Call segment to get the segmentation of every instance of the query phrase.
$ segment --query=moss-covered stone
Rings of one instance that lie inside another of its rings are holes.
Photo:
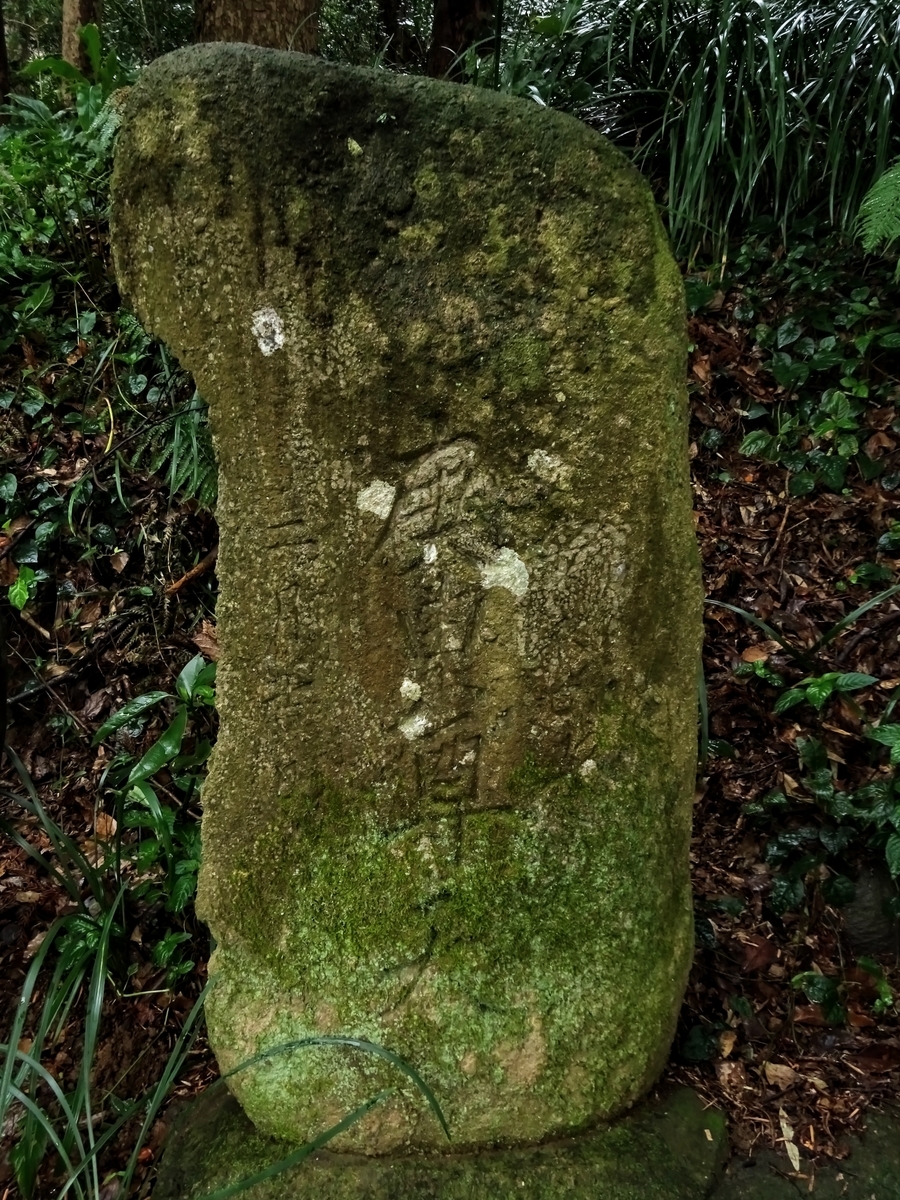
[[[665,1095],[618,1122],[578,1137],[532,1148],[465,1155],[421,1155],[375,1159],[321,1152],[292,1168],[242,1192],[251,1200],[640,1200],[702,1200],[710,1192],[728,1150],[725,1123],[722,1113],[706,1108],[690,1089],[680,1089]],[[198,1200],[216,1188],[252,1178],[283,1159],[291,1148],[258,1134],[227,1092],[202,1095],[177,1122],[177,1130],[166,1152],[152,1200]]]
[[[113,240],[119,282],[140,317],[176,351],[209,401],[220,466],[220,738],[206,791],[200,907],[218,941],[208,1027],[223,1069],[287,1040],[340,1032],[386,1045],[415,1064],[439,1097],[458,1147],[536,1141],[580,1128],[629,1107],[655,1079],[668,1049],[691,955],[688,841],[694,760],[700,586],[687,483],[683,291],[647,186],[606,140],[569,118],[478,90],[324,64],[298,55],[219,45],[183,50],[147,68],[130,95],[113,178]],[[259,1128],[289,1139],[306,1138],[400,1076],[388,1063],[353,1049],[328,1047],[265,1059],[230,1081]],[[369,1152],[441,1145],[442,1134],[412,1085],[346,1135],[344,1146]]]

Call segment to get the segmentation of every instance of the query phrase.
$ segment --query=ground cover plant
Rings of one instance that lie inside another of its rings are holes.
[[[108,268],[105,185],[117,117],[112,64],[97,42],[92,78],[74,81],[77,108],[61,108],[52,75],[35,75],[35,94],[18,98],[0,137],[0,588],[9,637],[10,754],[0,774],[0,1040],[15,1043],[1,1070],[0,1195],[57,1196],[67,1155],[87,1196],[146,1193],[172,1117],[157,1088],[184,1099],[216,1079],[196,1005],[206,983],[209,938],[192,913],[202,772],[215,732],[215,475],[202,403],[189,380],[121,307]],[[723,247],[688,222],[681,239],[690,313],[691,448],[696,516],[709,601],[694,856],[698,951],[667,1078],[690,1082],[727,1111],[738,1148],[784,1138],[778,1110],[787,1113],[807,1180],[822,1159],[845,1153],[844,1133],[900,1084],[897,929],[900,857],[900,405],[900,301],[892,257],[867,256],[849,233],[853,211],[819,159],[823,191],[806,196],[775,163],[763,129],[758,174],[732,163],[718,185],[693,194],[713,232],[731,208],[737,234]],[[619,126],[636,129],[627,85],[616,106],[598,107],[596,9],[573,5],[507,24],[502,57],[469,57],[472,76]],[[867,170],[878,174],[881,111],[869,108],[858,38],[892,16],[889,5],[853,7],[859,29],[836,26],[855,55],[830,110],[840,123],[849,112],[871,144]],[[666,161],[665,136],[685,161],[697,132],[685,106],[674,126],[662,125],[646,164]],[[632,29],[661,10],[629,3],[607,10],[608,33]],[[775,21],[776,7],[720,5],[714,19]],[[811,9],[808,54],[830,45],[825,8]],[[652,166],[671,223],[671,173]],[[653,62],[674,67],[675,27]],[[347,26],[339,34],[362,62],[365,43]],[[9,1086],[48,1114],[54,1134]],[[882,166],[896,153],[891,115]],[[875,76],[893,79],[888,48]],[[733,24],[726,44],[741,65]]]

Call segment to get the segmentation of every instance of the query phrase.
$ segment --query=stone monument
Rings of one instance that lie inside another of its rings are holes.
[[[113,182],[113,242],[119,284],[141,320],[177,353],[209,403],[220,469],[220,738],[204,794],[203,863],[198,907],[217,941],[207,1026],[222,1069],[293,1039],[344,1034],[388,1047],[417,1068],[444,1109],[456,1150],[543,1142],[624,1112],[655,1081],[668,1053],[693,948],[687,848],[695,763],[700,594],[687,471],[683,287],[647,186],[619,153],[587,126],[529,102],[440,82],[331,65],[296,54],[220,45],[191,47],[151,64],[130,92]],[[441,1129],[416,1089],[382,1058],[331,1045],[267,1058],[229,1082],[259,1131],[296,1142],[316,1134],[385,1086],[399,1089],[335,1146],[369,1155],[447,1149]]]

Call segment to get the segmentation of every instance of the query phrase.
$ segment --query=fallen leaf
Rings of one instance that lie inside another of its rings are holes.
[[[786,1151],[794,1171],[799,1173],[800,1167],[800,1157],[799,1150],[794,1141],[794,1131],[788,1120],[784,1108],[779,1108],[779,1119],[784,1141]]]
[[[870,1027],[876,1025],[876,1021],[861,1009],[854,1005],[850,1005],[847,1009],[847,1020],[849,1025],[854,1028],[861,1028]]]
[[[828,1085],[826,1081],[819,1076],[811,1075],[804,1075],[803,1079],[813,1085],[819,1092],[826,1092],[828,1089]]]
[[[112,555],[110,559],[110,564],[116,573],[121,573],[128,564],[130,555],[127,552],[121,551]]]
[[[742,972],[748,972],[758,970],[769,966],[777,957],[778,951],[773,942],[761,935],[752,935],[744,942]]]
[[[106,708],[108,700],[108,695],[109,691],[108,687],[103,687],[90,694],[81,711],[82,715],[85,719],[92,720],[102,711]]]
[[[786,794],[792,798],[804,795],[796,779],[791,776],[786,772],[782,772],[782,785]]]
[[[8,555],[0,561],[0,587],[11,587],[15,582],[18,576],[18,565],[13,562],[11,557]],[[9,545],[10,538],[0,537],[0,551]]]
[[[213,661],[217,661],[220,654],[216,625],[205,619],[201,624],[200,630],[193,635],[191,640],[206,657]]]
[[[796,1005],[794,1011],[794,1020],[796,1023],[825,1027],[829,1024],[823,1015],[821,1007],[817,1004],[811,1005]]]
[[[783,1090],[791,1086],[800,1078],[797,1072],[787,1065],[768,1062],[764,1065],[764,1072],[767,1082],[771,1085],[776,1086]]]
[[[41,893],[34,891],[22,891],[15,894],[15,898],[17,902],[27,904],[32,904],[37,902],[40,898]]]
[[[80,628],[85,629],[90,628],[100,617],[102,610],[102,601],[98,600],[88,601],[81,609],[78,617]]]
[[[760,661],[764,661],[768,658],[770,652],[762,645],[756,644],[748,647],[742,652],[741,657],[742,661],[750,663]]]
[[[109,841],[116,831],[117,827],[117,823],[114,817],[107,813],[101,811],[97,813],[94,825],[95,831],[97,838],[103,841]]]
[[[799,1149],[795,1143],[791,1141],[785,1141],[785,1148],[793,1169],[795,1172],[799,1173],[801,1164]]]
[[[723,1057],[728,1058],[734,1047],[738,1036],[734,1030],[729,1029],[722,1032],[719,1036],[719,1046]]]
[[[698,381],[704,384],[710,383],[711,375],[711,370],[708,357],[698,357],[691,363],[691,369]]]
[[[738,1060],[725,1061],[721,1060],[715,1063],[715,1073],[720,1084],[731,1090],[738,1090],[746,1085],[746,1071],[743,1063]]]
[[[26,946],[23,956],[26,961],[31,959],[40,947],[46,935],[46,929],[35,935],[31,939]]]

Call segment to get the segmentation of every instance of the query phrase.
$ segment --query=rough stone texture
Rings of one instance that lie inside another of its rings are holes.
[[[871,955],[883,959],[900,960],[900,922],[889,914],[888,903],[898,895],[897,886],[886,867],[865,865],[860,870],[855,882],[855,894],[853,900],[842,907],[841,915],[854,952],[858,955]]]
[[[690,1089],[678,1089],[605,1128],[540,1147],[462,1155],[413,1156],[375,1159],[323,1152],[243,1193],[250,1200],[702,1200],[709,1192],[727,1154],[726,1124],[721,1112],[706,1108]],[[232,1097],[223,1091],[205,1094],[189,1108],[165,1152],[152,1200],[193,1200],[209,1194],[212,1189],[250,1178],[285,1157],[287,1147],[257,1133]]]
[[[224,1071],[257,1051],[312,1034],[351,1034],[388,1046],[416,1065],[440,1099],[458,1147],[541,1140],[624,1110],[652,1084],[667,1053],[691,956],[688,838],[695,755],[695,677],[700,636],[698,567],[687,488],[683,289],[646,184],[602,138],[570,118],[482,91],[324,64],[296,55],[220,44],[182,50],[148,67],[130,94],[113,179],[114,245],[119,282],[141,319],[179,354],[210,404],[220,468],[220,737],[204,799],[204,862],[198,906],[218,941],[207,1023]],[[443,1135],[419,1095],[389,1064],[355,1050],[327,1048],[268,1058],[229,1082],[261,1130],[296,1141],[316,1133],[384,1086],[405,1085],[342,1142],[369,1153],[442,1144]]]

